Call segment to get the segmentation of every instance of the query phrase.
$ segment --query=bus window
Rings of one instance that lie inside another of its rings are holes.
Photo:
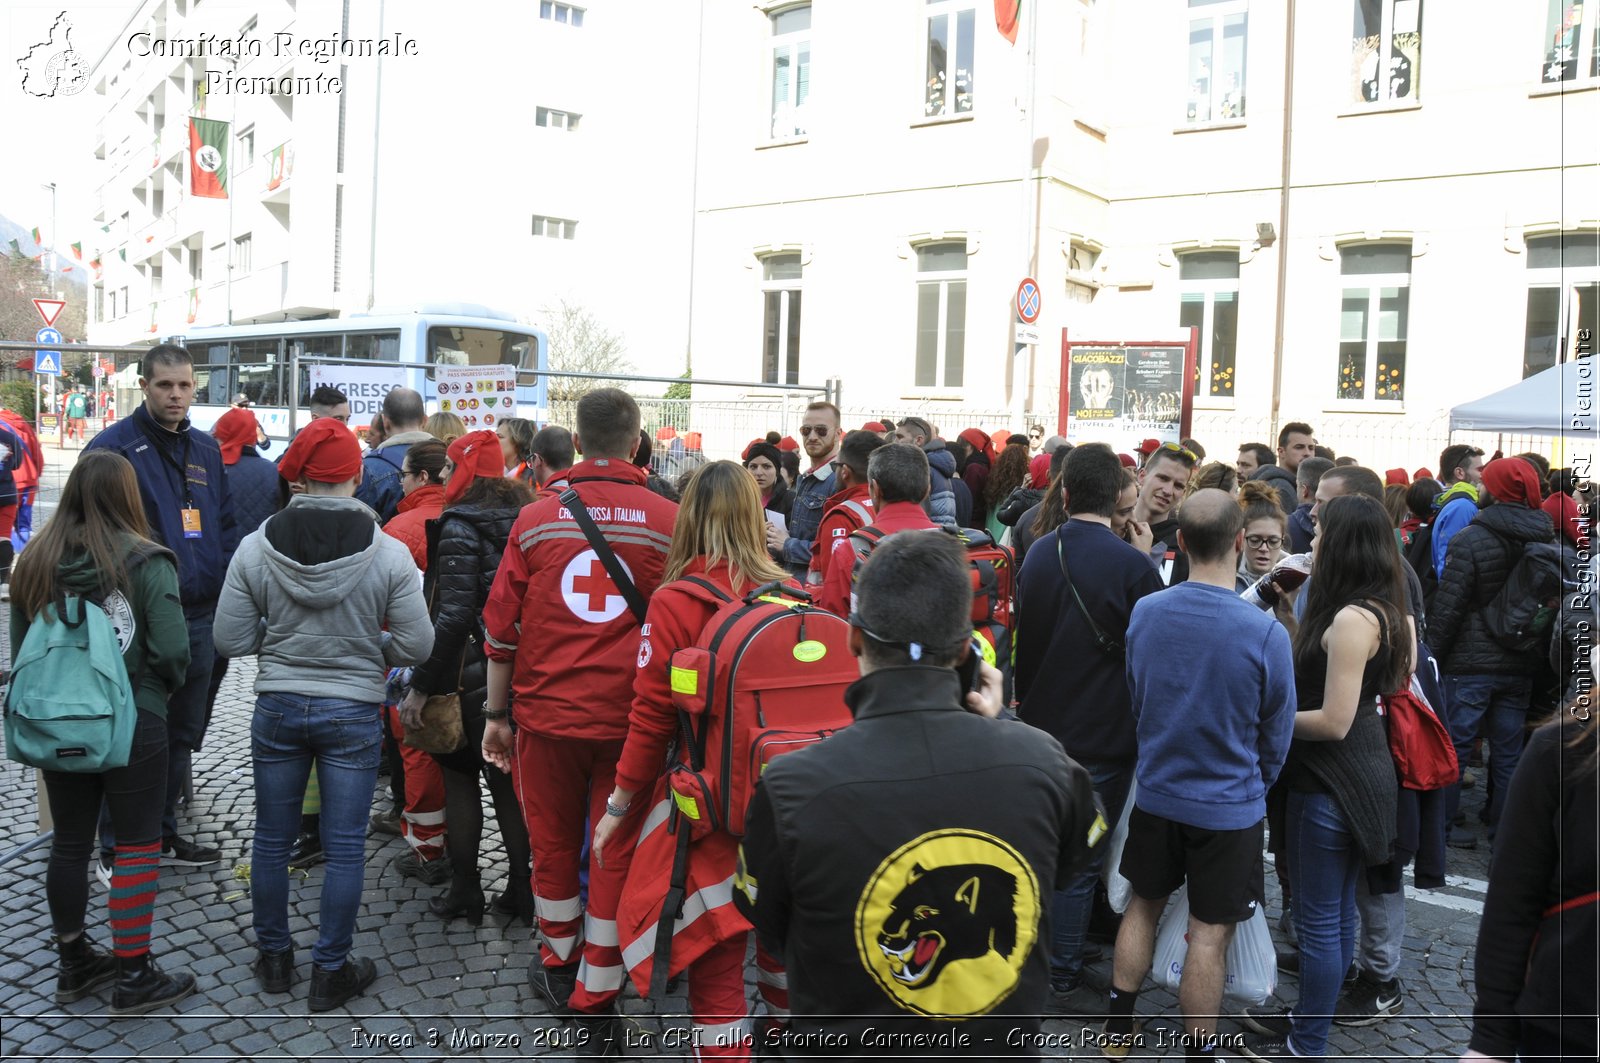
[[[243,394],[252,404],[267,406],[281,405],[280,342],[276,337],[234,341],[232,351],[236,380],[228,393],[216,402],[230,403],[234,393]]]
[[[431,327],[428,333],[428,360],[432,363],[462,365],[486,365],[503,364],[530,369],[537,368],[536,339],[528,334],[473,327]],[[434,376],[430,369],[429,378]]]
[[[392,361],[398,361],[400,340],[398,332],[384,332],[380,333],[352,333],[345,337],[345,357]]]
[[[206,345],[202,358],[197,360],[195,365],[196,389],[196,401],[205,404],[229,405],[232,397],[229,391],[229,349],[226,343],[215,343]]]

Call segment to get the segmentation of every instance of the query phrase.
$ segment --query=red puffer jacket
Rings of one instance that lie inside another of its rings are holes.
[[[443,510],[445,489],[442,485],[428,484],[401,498],[396,513],[383,526],[383,531],[407,546],[420,571],[427,571],[427,546],[425,528],[427,521],[437,518]]]

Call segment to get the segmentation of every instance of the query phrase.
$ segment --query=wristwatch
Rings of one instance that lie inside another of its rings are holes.
[[[510,714],[509,708],[496,710],[485,707],[481,712],[481,716],[488,721],[495,721],[507,719]]]

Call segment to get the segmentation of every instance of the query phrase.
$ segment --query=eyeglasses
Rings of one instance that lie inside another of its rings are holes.
[[[832,430],[829,426],[817,425],[808,426],[803,424],[798,430],[799,434],[803,437],[813,435],[824,437]]]
[[[401,478],[410,477],[416,477],[420,475],[416,470],[404,469],[403,467],[400,471]]]
[[[1255,536],[1245,536],[1245,542],[1250,549],[1259,549],[1263,547],[1279,548],[1285,540],[1281,537],[1273,536]]]

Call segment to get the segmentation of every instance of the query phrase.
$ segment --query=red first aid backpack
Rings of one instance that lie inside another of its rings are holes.
[[[718,607],[693,647],[677,650],[669,663],[672,697],[681,725],[679,757],[669,777],[677,810],[696,836],[718,829],[742,837],[747,808],[765,767],[776,757],[817,742],[852,722],[842,694],[860,673],[848,646],[848,624],[834,614],[813,608],[805,591],[775,582],[756,588],[740,600],[712,581],[689,576],[672,586]]]
[[[986,532],[968,528],[939,528],[940,532],[957,536],[966,549],[973,594],[971,618],[974,634],[986,643],[985,656],[987,662],[1009,675],[1014,614],[1016,564],[1012,550],[995,542]],[[871,551],[889,534],[875,524],[852,532],[850,539],[855,555],[852,586]]]

